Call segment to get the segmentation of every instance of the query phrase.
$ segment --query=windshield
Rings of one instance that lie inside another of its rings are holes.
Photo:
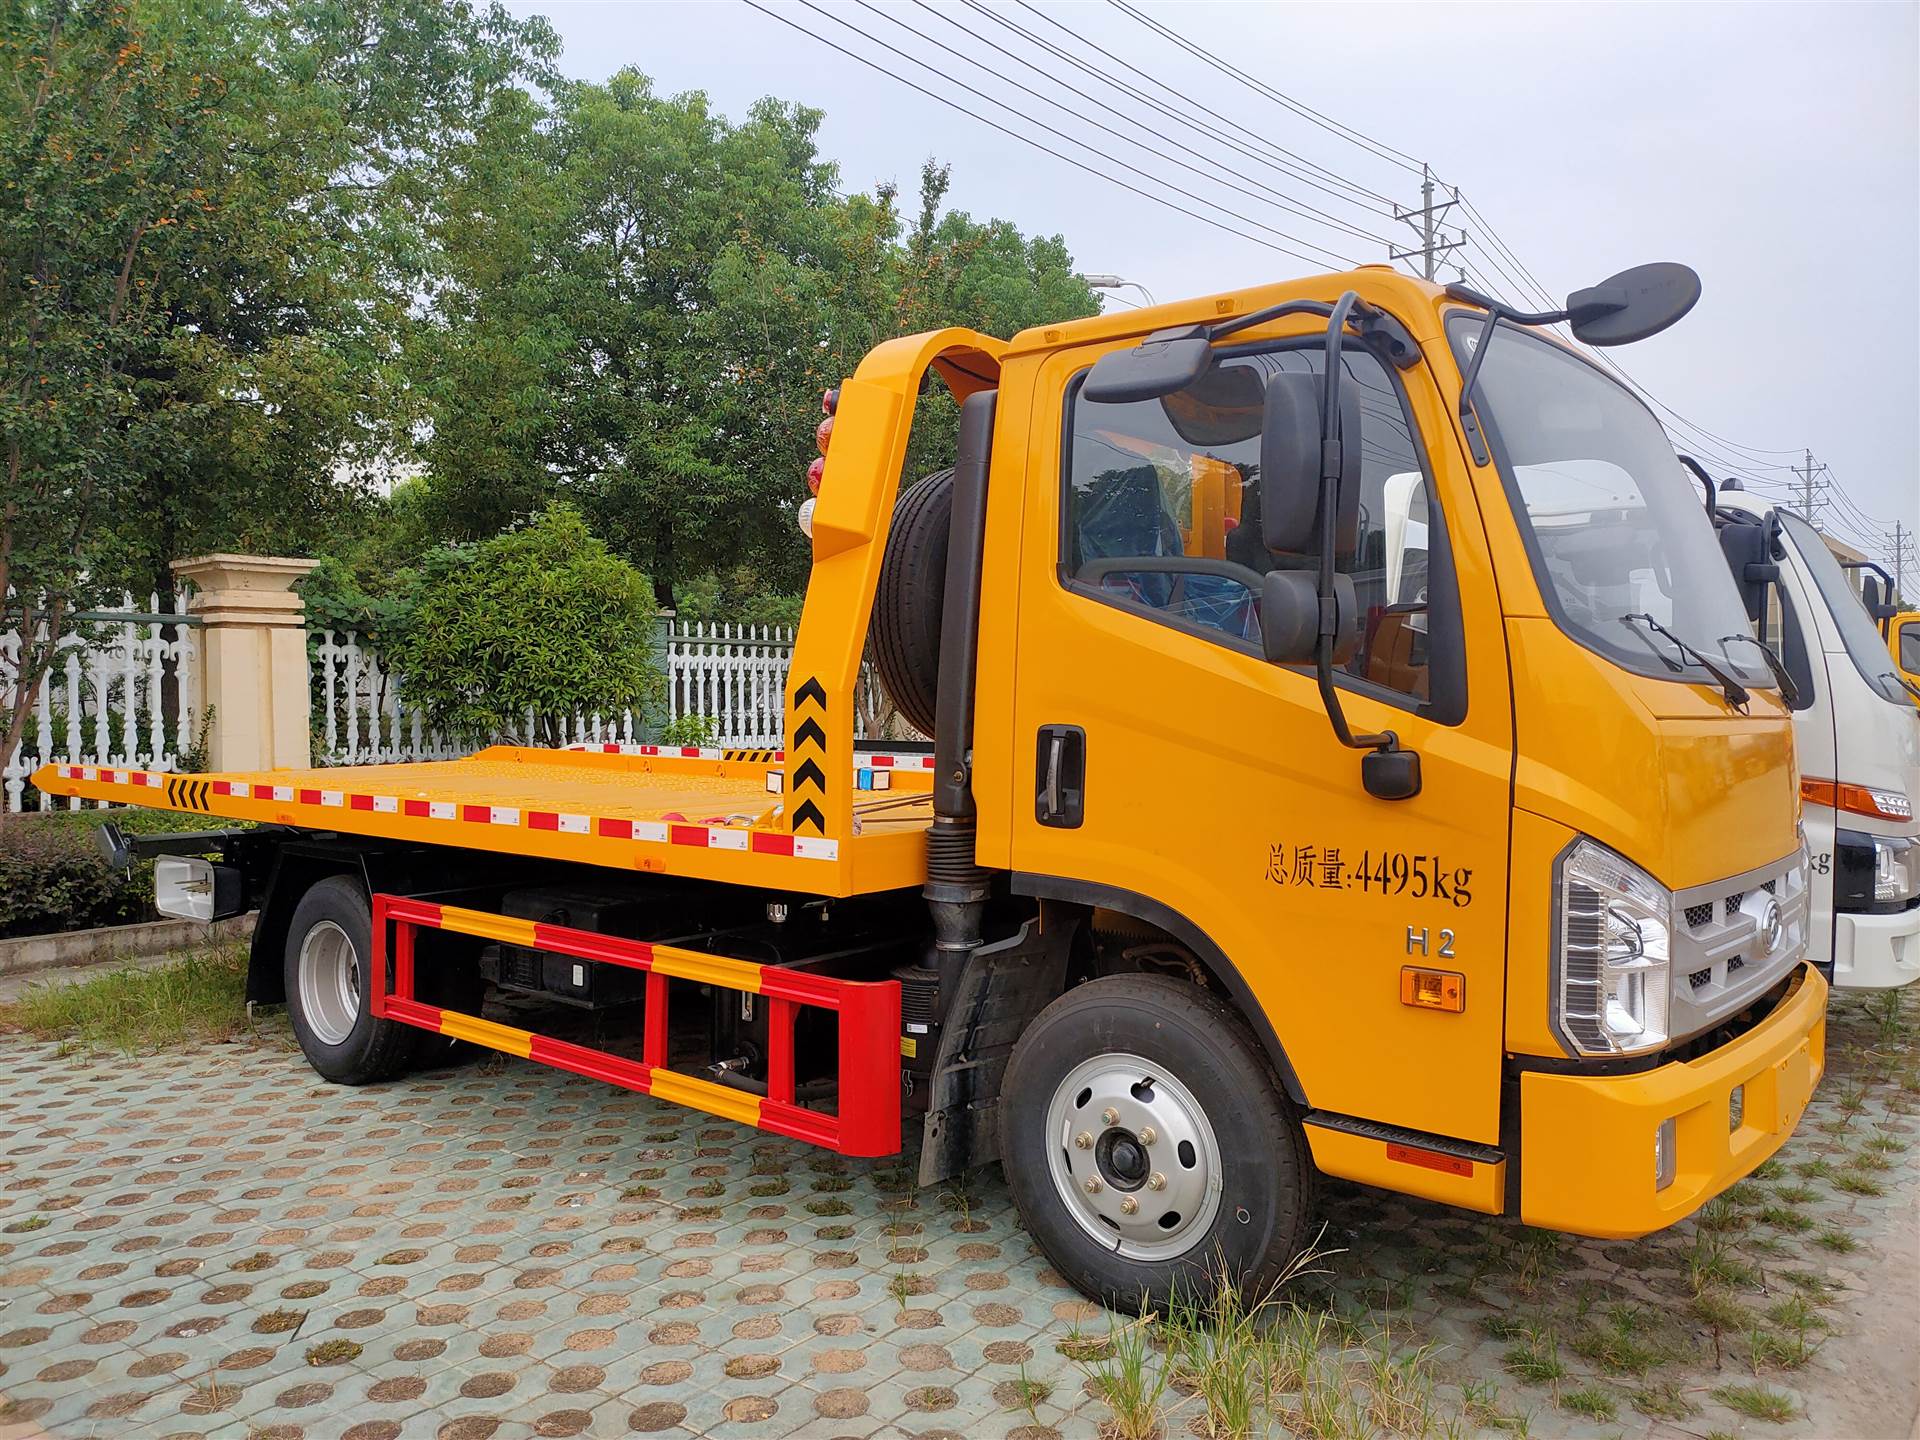
[[[1783,509],[1776,511],[1783,533],[1789,538],[1818,590],[1854,666],[1871,688],[1893,703],[1910,704],[1912,698],[1894,671],[1891,655],[1874,620],[1869,616],[1862,598],[1818,532],[1801,517]]]
[[[1503,322],[1495,328],[1478,377],[1474,405],[1490,435],[1549,611],[1569,636],[1639,674],[1711,684],[1689,647],[1748,686],[1774,684],[1756,648],[1729,640],[1752,630],[1696,488],[1675,460],[1671,443],[1651,413],[1624,388],[1567,350]],[[1484,318],[1462,314],[1450,326],[1463,370],[1484,328]]]

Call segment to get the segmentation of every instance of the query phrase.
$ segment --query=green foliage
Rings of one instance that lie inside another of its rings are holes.
[[[150,968],[126,967],[76,980],[60,980],[30,987],[17,1001],[0,1005],[0,1029],[19,1030],[81,1050],[135,1054],[173,1045],[229,1041],[243,1034],[285,1045],[290,1039],[282,1018],[258,1022],[248,1016],[245,1003],[247,946],[238,943],[184,953],[170,963]]]
[[[59,932],[151,918],[152,887],[150,866],[131,879],[109,868],[94,846],[90,830],[57,817],[23,816],[0,828],[0,937]]]
[[[563,716],[640,707],[662,693],[662,680],[652,657],[652,598],[645,578],[592,535],[577,510],[557,502],[521,528],[473,545],[445,549],[430,555],[420,568],[403,623],[388,652],[411,700],[424,706],[433,725],[469,741],[523,728],[530,713],[540,741],[557,745]]]
[[[713,717],[691,714],[684,714],[669,721],[661,728],[659,742],[664,745],[710,747],[717,743],[718,723]]]
[[[608,544],[652,574],[662,604],[676,604],[689,579],[751,565],[758,594],[793,594],[804,584],[811,556],[794,522],[824,390],[839,384],[876,342],[912,330],[962,323],[1007,334],[1033,324],[1095,313],[1098,301],[1074,273],[1062,241],[1024,238],[1013,225],[939,213],[947,172],[931,166],[923,180],[921,218],[904,247],[891,188],[842,198],[836,168],[817,152],[818,110],[763,99],[737,124],[713,113],[704,94],[659,96],[644,75],[624,69],[602,85],[559,85],[550,105],[498,106],[454,164],[451,193],[435,236],[449,280],[410,355],[431,425],[425,483],[433,532],[458,540],[487,536],[560,493],[574,498]],[[913,464],[949,462],[958,407],[931,393],[918,410]]]
[[[548,26],[459,0],[17,0],[0,11],[0,195],[0,598],[0,626],[29,636],[24,689],[30,698],[68,615],[114,589],[171,590],[167,561],[188,553],[225,549],[308,552],[352,530],[374,472],[408,444],[413,413],[398,364],[426,281],[425,224],[447,175],[447,156],[490,114],[545,78],[555,42]],[[16,707],[0,755],[14,747],[29,704]]]
[[[804,602],[804,595],[768,590],[759,572],[749,565],[736,565],[723,574],[710,573],[697,576],[676,588],[675,606],[679,619],[690,622],[725,622],[761,626],[797,627]]]

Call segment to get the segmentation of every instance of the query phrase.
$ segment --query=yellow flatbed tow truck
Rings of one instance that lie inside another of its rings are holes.
[[[999,1159],[1027,1224],[1064,1276],[1111,1304],[1153,1304],[1221,1265],[1257,1291],[1305,1244],[1322,1173],[1589,1235],[1639,1235],[1685,1216],[1772,1154],[1794,1127],[1823,1068],[1825,982],[1806,962],[1807,873],[1788,716],[1763,665],[1723,641],[1745,627],[1739,595],[1663,432],[1635,397],[1542,328],[1562,320],[1590,344],[1631,342],[1677,321],[1699,295],[1692,271],[1661,264],[1628,270],[1544,316],[1372,267],[992,338],[957,328],[883,343],[827,401],[817,499],[800,507],[814,557],[778,751],[495,747],[449,763],[186,776],[60,765],[33,777],[46,792],[258,823],[108,847],[156,852],[160,907],[203,918],[258,907],[248,998],[287,1006],[306,1057],[329,1080],[373,1083],[470,1041],[861,1156],[895,1155],[916,1130],[922,1183]],[[955,466],[901,489],[909,431],[929,371],[962,406]],[[853,697],[869,646],[890,694],[932,747],[857,743]]]

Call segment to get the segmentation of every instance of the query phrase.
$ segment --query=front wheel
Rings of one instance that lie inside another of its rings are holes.
[[[1189,984],[1159,976],[1125,974],[1081,984],[1049,1005],[1020,1038],[1006,1072],[1000,1103],[1003,1166],[1024,1223],[1061,1274],[1083,1292],[1116,1309],[1163,1308],[1175,1294],[1191,1298],[1210,1293],[1223,1277],[1252,1297],[1266,1293],[1305,1243],[1315,1175],[1298,1121],[1242,1019],[1217,998]]]

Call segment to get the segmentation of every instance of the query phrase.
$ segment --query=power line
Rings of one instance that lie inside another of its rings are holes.
[[[1314,266],[1322,265],[1324,261],[1263,239],[1247,232],[1200,215],[1175,202],[1148,191],[1064,153],[975,111],[890,69],[878,62],[854,51],[790,18],[771,9],[757,0],[741,0],[741,3],[812,39],[884,76],[906,86],[920,94],[981,123],[1023,144],[1027,145],[1151,202],[1213,227]],[[1211,208],[1264,229],[1272,229],[1215,202],[1188,196]],[[961,84],[960,87],[987,100],[1014,115],[1020,115],[1018,110]],[[1067,142],[1106,158],[1101,152],[1069,137],[1062,136]],[[873,42],[896,54],[902,53],[876,38]],[[873,39],[844,21],[836,21],[866,38]],[[806,0],[801,1],[818,13],[826,14]],[[1130,166],[1122,166],[1139,174],[1145,174]],[[1151,176],[1146,176],[1150,181],[1165,184]],[[922,62],[914,62],[921,64],[922,68],[931,69]]]
[[[1071,64],[1093,78],[1112,85],[1190,129],[1209,135],[1241,153],[1352,205],[1390,219],[1395,201],[1273,142],[1249,136],[1252,143],[1285,160],[1266,159],[1244,148],[1236,139],[1210,127],[1199,125],[1133,86],[1098,70],[1056,45],[1027,30],[975,0],[961,0],[965,5]],[[1224,125],[1244,130],[1248,128],[1193,98],[1068,27],[1026,0],[1015,2],[1063,34],[1196,111]],[[1313,172],[1364,199],[1352,199],[1312,176]]]
[[[1321,209],[1296,205],[1282,191],[1252,180],[1266,196],[1222,178],[1219,161],[1117,110],[1084,91],[1048,76],[1057,84],[1129,124],[1197,158],[1213,162],[1205,169],[1161,151],[1074,109],[915,28],[867,0],[855,0],[863,8],[1010,86],[1111,136],[1259,202],[1271,204],[1298,217],[1338,229],[1354,237],[1387,245],[1387,238],[1358,228]],[[914,0],[915,5],[1027,68],[1043,75],[1048,73],[921,0]]]
[[[1334,135],[1366,150],[1384,160],[1418,174],[1422,163],[1414,157],[1376,140],[1331,118],[1261,81],[1174,31],[1123,0],[1108,0],[1109,4],[1224,74]]]
[[[1350,256],[1272,226],[1180,186],[1158,174],[1140,168],[1047,123],[994,96],[976,88],[853,24],[810,0],[799,0],[799,4],[909,63],[1055,137],[1198,204],[1205,205],[1287,241],[1316,250],[1336,264],[1351,265],[1356,263]],[[1319,265],[1327,261],[1287,251],[1304,262]],[[929,38],[896,21],[921,39]]]
[[[1419,258],[1424,279],[1435,280],[1437,265],[1442,256],[1464,247],[1467,241],[1463,231],[1458,239],[1448,239],[1438,223],[1459,200],[1457,188],[1453,189],[1453,198],[1435,205],[1436,186],[1430,168],[1422,163],[1422,206],[1417,210],[1396,210],[1396,218],[1410,225],[1421,240],[1420,247],[1407,249],[1390,249],[1390,258],[1399,263]]]

